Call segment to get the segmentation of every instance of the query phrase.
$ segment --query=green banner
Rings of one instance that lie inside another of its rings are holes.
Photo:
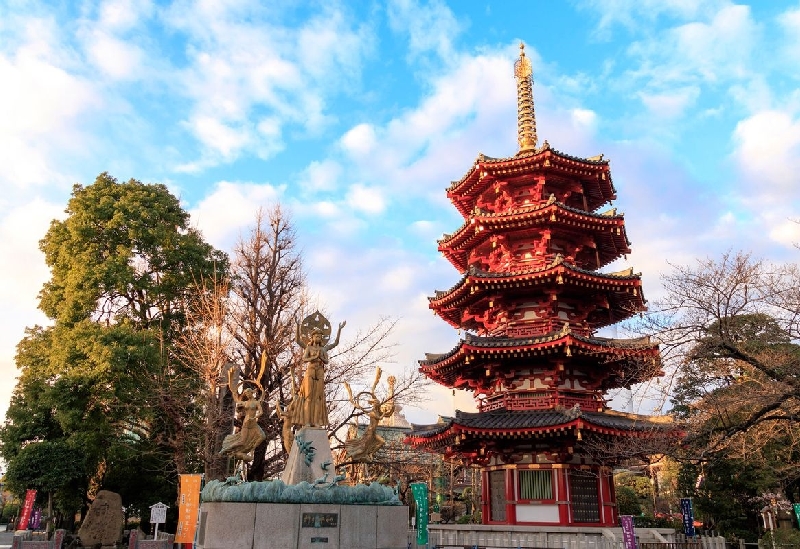
[[[800,524],[800,503],[796,503],[794,504],[793,505],[794,511],[798,521],[799,526]]]
[[[426,483],[411,483],[411,488],[413,497],[416,504],[417,545],[425,545],[428,541],[428,518],[429,514],[428,507],[428,487]]]

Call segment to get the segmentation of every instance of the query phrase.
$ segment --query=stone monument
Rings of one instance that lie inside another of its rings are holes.
[[[212,480],[203,489],[197,543],[198,549],[399,549],[407,547],[408,508],[403,506],[392,489],[376,483],[344,486],[338,484],[346,477],[336,473],[327,431],[328,419],[325,395],[325,370],[329,361],[328,352],[338,344],[345,322],[340,323],[334,341],[330,342],[331,326],[322,313],[314,312],[297,325],[296,341],[302,349],[303,372],[300,384],[296,384],[296,372],[291,371],[292,399],[283,409],[277,402],[276,410],[283,422],[282,441],[290,453],[280,481],[244,482],[244,477],[230,477],[224,482]],[[255,441],[258,436],[242,435],[223,447],[223,451],[241,462],[243,472],[255,446],[244,445],[245,440]],[[264,394],[262,390],[260,400],[251,395],[242,398],[250,404],[251,417],[261,413]],[[376,413],[376,423],[384,417],[381,409],[373,404],[369,410]],[[375,440],[369,439],[369,447],[373,448]],[[248,415],[246,410],[242,433]]]
[[[124,520],[121,496],[113,491],[100,490],[94,499],[78,532],[78,536],[85,547],[93,547],[98,544],[105,547],[112,547],[121,541]]]

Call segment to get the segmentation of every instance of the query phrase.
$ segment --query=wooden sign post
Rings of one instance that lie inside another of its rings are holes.
[[[153,540],[157,540],[158,529],[158,525],[166,522],[166,512],[169,507],[165,504],[159,502],[149,507],[151,510],[150,522],[155,525],[154,536]]]

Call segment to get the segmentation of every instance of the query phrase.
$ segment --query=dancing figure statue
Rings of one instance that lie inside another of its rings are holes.
[[[263,390],[260,398],[256,398],[254,389],[246,388],[239,395],[239,387],[232,382],[233,367],[228,372],[228,384],[234,399],[237,416],[241,419],[241,426],[238,431],[228,435],[224,438],[220,454],[231,456],[244,462],[252,462],[254,458],[254,450],[265,440],[266,435],[257,422],[263,413]],[[260,388],[260,382],[251,382]]]
[[[394,391],[395,379],[392,375],[388,378],[389,388],[389,394],[386,400],[382,401],[376,396],[375,391],[383,371],[378,367],[371,391],[363,391],[354,398],[349,384],[344,383],[350,400],[354,407],[368,415],[369,421],[363,435],[359,438],[345,442],[345,449],[352,462],[364,462],[368,460],[385,444],[385,440],[377,431],[377,427],[382,419],[390,417],[394,412]],[[359,400],[365,397],[367,401],[366,405],[361,404]]]

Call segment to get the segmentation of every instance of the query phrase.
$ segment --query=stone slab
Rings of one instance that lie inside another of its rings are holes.
[[[376,545],[376,534],[378,526],[377,517],[378,517],[377,506],[341,506],[341,515],[340,545],[344,548],[361,549],[375,549]]]
[[[300,505],[275,504],[257,504],[254,541],[253,549],[294,548],[297,544],[301,515]]]
[[[202,504],[201,513],[206,513],[201,525],[202,530],[199,535],[203,542],[202,546],[206,549],[253,549],[256,519],[256,503],[222,502],[207,502]]]
[[[406,506],[376,506],[377,518],[376,540],[375,549],[400,549],[407,545],[407,539],[409,528],[409,508]]]

